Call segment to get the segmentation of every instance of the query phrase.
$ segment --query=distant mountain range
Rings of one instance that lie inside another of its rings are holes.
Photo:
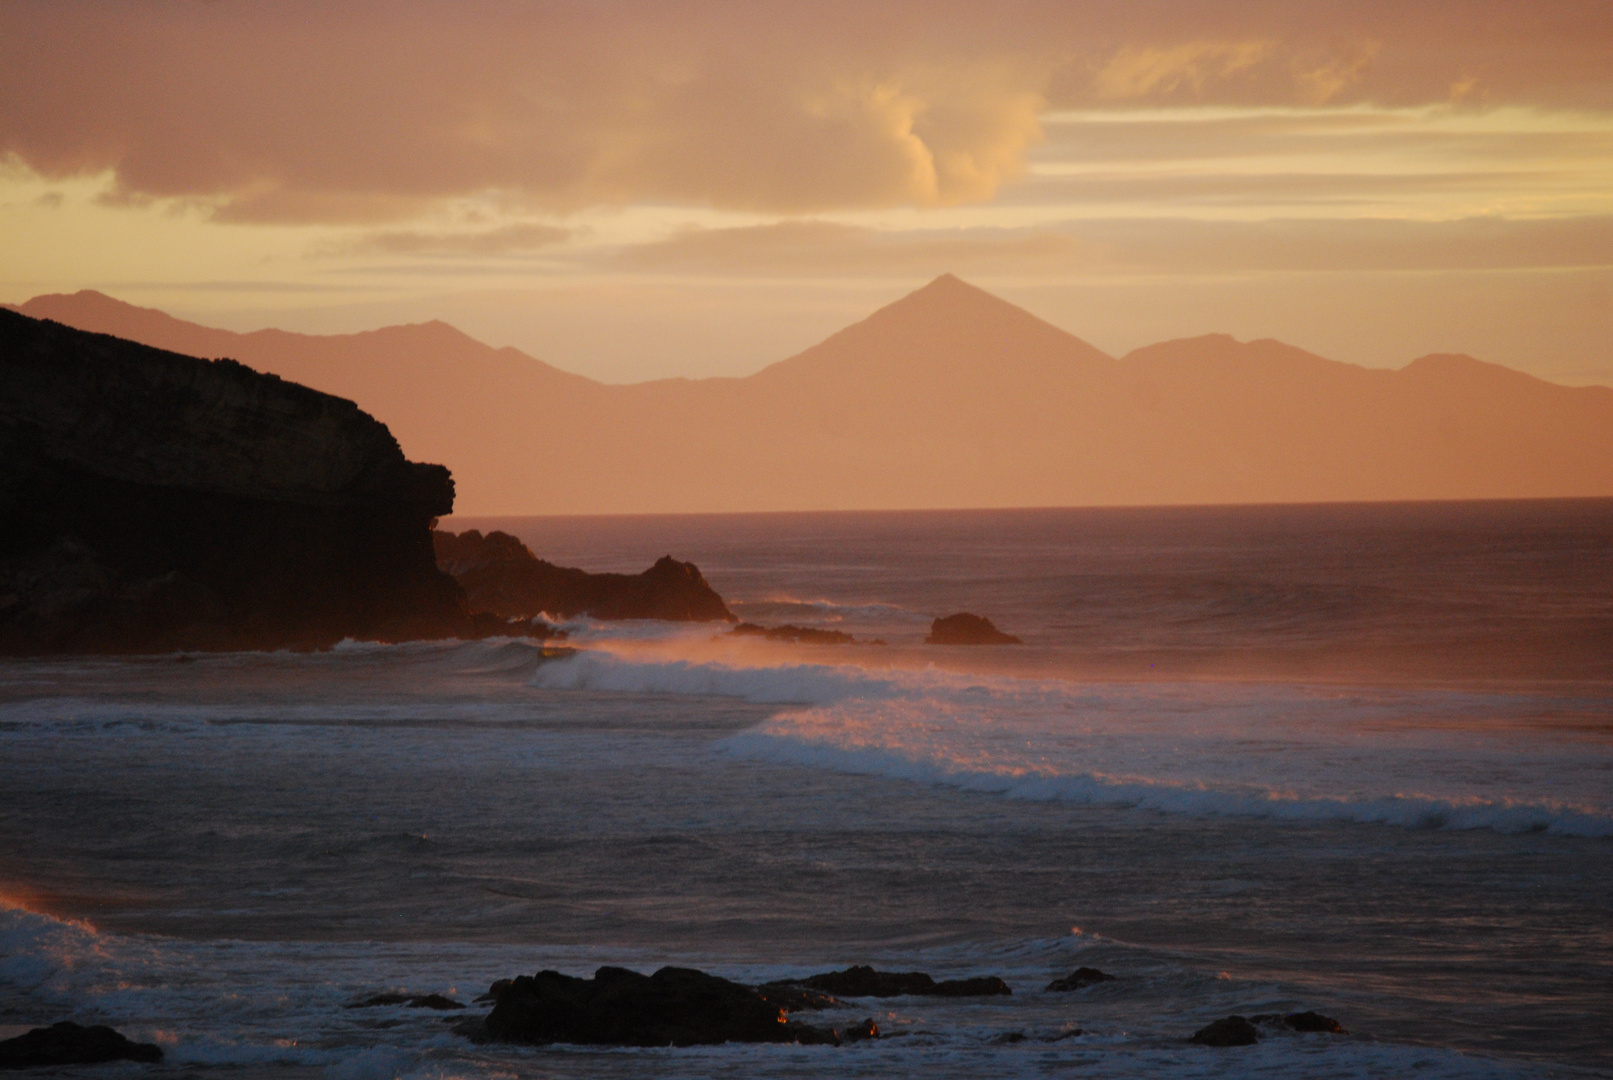
[[[208,358],[224,356],[355,402],[389,426],[411,458],[447,464],[459,482],[459,514],[588,513],[1324,501],[1613,495],[1613,387],[1564,387],[1463,355],[1427,355],[1394,372],[1333,362],[1270,339],[1243,344],[1221,334],[1161,343],[1116,358],[1010,304],[947,274],[798,355],[745,377],[606,385],[553,367],[513,349],[489,347],[438,321],[348,335],[314,336],[271,330],[240,334],[195,325],[90,291],[36,297],[17,308],[26,314]]]

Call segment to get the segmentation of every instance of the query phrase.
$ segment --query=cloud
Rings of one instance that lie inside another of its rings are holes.
[[[542,224],[524,223],[477,231],[435,232],[408,230],[374,232],[318,250],[319,255],[353,255],[376,254],[422,256],[481,257],[520,254],[559,244],[571,237],[573,230]]]
[[[794,215],[853,208],[948,206],[991,199],[1023,170],[1047,109],[1148,103],[1448,102],[1457,86],[1465,100],[1613,109],[1613,78],[1605,61],[1613,8],[1600,0],[1487,7],[1481,20],[1460,4],[1295,5],[1277,0],[1174,0],[1073,4],[1062,0],[796,5],[704,0],[683,4],[493,0],[444,5],[417,0],[253,3],[105,1],[0,5],[0,148],[46,178],[113,173],[113,200],[165,199],[204,207],[226,221],[379,223],[409,219],[449,199],[492,196],[547,213],[635,203],[670,203]]]
[[[614,256],[617,268],[698,275],[807,276],[843,275],[925,277],[941,273],[1034,275],[1085,274],[1124,276],[1461,271],[1613,267],[1613,215],[1572,219],[1474,219],[1428,222],[1383,219],[1222,222],[1175,219],[1115,219],[1024,229],[985,228],[890,232],[824,221],[801,221],[762,226],[688,231],[658,242],[623,249]]]
[[[1187,88],[1200,96],[1208,83],[1229,78],[1252,68],[1273,51],[1274,43],[1270,41],[1243,42],[1187,42],[1167,48],[1125,46],[1118,50],[1096,73],[1092,83],[1097,96],[1104,99],[1129,99],[1169,94]]]

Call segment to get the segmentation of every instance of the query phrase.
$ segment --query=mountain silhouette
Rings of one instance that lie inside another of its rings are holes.
[[[440,321],[330,337],[265,330],[245,335],[206,328],[90,292],[37,297],[18,307],[23,313],[195,355],[228,357],[354,401],[389,426],[412,457],[447,463],[457,479],[461,514],[663,512],[1476,498],[1613,495],[1613,388],[1565,387],[1463,355],[1428,355],[1396,371],[1333,362],[1279,342],[1211,335],[1150,345],[1118,359],[974,286],[947,274],[801,353],[744,378],[667,379],[619,387],[562,371],[514,349],[488,347]]]

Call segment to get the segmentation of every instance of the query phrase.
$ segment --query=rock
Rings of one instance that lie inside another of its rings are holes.
[[[899,973],[880,972],[869,966],[852,966],[845,970],[814,975],[797,982],[807,988],[846,997],[888,997],[908,995],[950,997],[1007,995],[1013,992],[1000,978],[992,976],[937,982],[928,974],[919,972]]]
[[[412,1008],[425,1008],[437,1010],[458,1010],[466,1007],[463,1003],[439,994],[419,995],[412,995],[397,993],[385,993],[372,996],[362,1001],[351,1003],[344,1007],[350,1009],[401,1005]]]
[[[435,566],[429,526],[453,507],[454,485],[445,467],[408,462],[387,428],[351,403],[227,361],[189,357],[0,310],[0,613],[0,654],[155,652],[328,646],[345,637],[380,640],[476,635],[491,626],[473,624],[462,588]]]
[[[925,640],[925,644],[948,645],[965,645],[1024,644],[1019,638],[999,631],[989,619],[964,612],[933,620],[930,633]]]
[[[1012,994],[1012,990],[1001,978],[993,976],[983,976],[965,979],[941,981],[923,993],[927,996],[946,997],[1003,996]]]
[[[1284,1023],[1291,1029],[1301,1032],[1316,1032],[1338,1034],[1347,1034],[1337,1020],[1311,1011],[1291,1013],[1284,1017]]]
[[[135,1043],[108,1026],[82,1026],[67,1020],[48,1027],[36,1028],[20,1036],[0,1042],[0,1070],[101,1063],[122,1060],[150,1063],[162,1061],[163,1051],[155,1044]]]
[[[1189,1042],[1214,1047],[1226,1047],[1252,1045],[1259,1040],[1259,1033],[1254,1024],[1242,1016],[1233,1015],[1214,1022],[1196,1031],[1190,1038]]]
[[[1316,1033],[1348,1034],[1335,1019],[1307,1010],[1308,1011],[1283,1014],[1262,1014],[1250,1017],[1250,1022],[1256,1024],[1280,1024],[1297,1032]]]
[[[490,987],[488,992],[474,999],[472,1003],[482,1003],[492,1001],[496,1002],[499,996],[506,990],[514,984],[512,979],[501,979],[494,982]]]
[[[842,1042],[853,1042],[881,1038],[881,1032],[874,1020],[870,1017],[853,1027],[835,1032]]]
[[[855,644],[856,640],[853,635],[840,631],[802,627],[789,624],[768,628],[753,623],[740,623],[729,632],[737,636],[760,636],[769,640],[800,644],[823,645]]]
[[[925,994],[934,986],[934,980],[927,974],[918,972],[902,973],[878,972],[870,966],[858,965],[844,970],[813,975],[799,981],[802,986],[839,996],[852,997],[886,997]]]
[[[1027,1036],[1022,1031],[1010,1031],[999,1034],[988,1041],[992,1045],[1011,1045],[1021,1043],[1027,1040]]]
[[[649,976],[617,967],[602,967],[587,981],[548,970],[515,979],[497,994],[496,1005],[480,1026],[483,1039],[540,1045],[555,1043],[627,1046],[685,1046],[740,1042],[837,1044],[840,1037],[833,1031],[786,1020],[783,1009],[748,987],[692,969],[665,967]],[[477,1038],[476,1030],[469,1025],[458,1030]]]
[[[1079,990],[1091,985],[1109,981],[1115,981],[1115,977],[1094,968],[1084,966],[1067,976],[1053,980],[1045,987],[1045,992],[1069,992]]]
[[[769,1002],[788,1012],[808,1010],[816,1011],[826,1009],[845,1007],[846,1003],[827,993],[786,982],[774,982],[757,987],[756,992]]]
[[[519,539],[507,533],[470,531],[459,534],[436,530],[432,535],[437,564],[463,586],[472,608],[511,618],[530,618],[545,614],[563,619],[585,614],[601,620],[654,619],[674,621],[738,621],[694,565],[665,556],[640,575],[592,574],[580,569],[561,567],[537,558]]]

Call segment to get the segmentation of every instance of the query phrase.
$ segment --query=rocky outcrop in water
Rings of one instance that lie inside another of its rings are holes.
[[[509,632],[501,620],[473,619],[462,590],[435,566],[429,523],[452,509],[454,490],[447,468],[408,462],[386,427],[348,402],[224,360],[201,360],[0,310],[0,614],[0,653],[20,654],[319,647],[347,637],[386,640]]]
[[[822,629],[785,624],[773,628],[751,623],[740,623],[729,632],[733,635],[759,637],[771,641],[795,644],[824,645],[837,645],[856,644],[854,635],[842,631]]]
[[[1195,1032],[1188,1041],[1196,1044],[1214,1047],[1228,1047],[1252,1045],[1259,1041],[1260,1035],[1254,1024],[1245,1017],[1234,1015],[1213,1022]]]
[[[485,1020],[468,1022],[456,1029],[473,1039],[541,1045],[556,1043],[616,1046],[686,1046],[719,1044],[725,1042],[839,1044],[841,1033],[785,1019],[784,1009],[748,987],[692,969],[665,967],[648,976],[618,967],[600,967],[591,980],[549,971],[502,981],[493,987],[496,1004]],[[878,1032],[869,1020],[862,1038]]]
[[[1297,1032],[1308,1033],[1348,1034],[1336,1019],[1309,1010],[1285,1014],[1262,1014],[1249,1017],[1250,1022],[1257,1025],[1281,1026]]]
[[[147,1063],[160,1062],[163,1056],[162,1049],[154,1044],[133,1042],[112,1028],[100,1025],[84,1026],[65,1020],[49,1027],[36,1028],[20,1036],[0,1042],[0,1070],[16,1070],[33,1068],[96,1064],[124,1060]]]
[[[1013,990],[1001,979],[993,975],[938,982],[925,972],[896,973],[879,971],[867,965],[858,965],[843,970],[819,974],[795,981],[803,987],[842,997],[890,997],[910,995],[918,996],[957,997],[1009,995]]]
[[[437,563],[463,587],[473,609],[512,618],[529,618],[545,614],[559,618],[587,615],[600,620],[653,619],[676,621],[738,621],[694,564],[663,557],[641,575],[595,574],[576,568],[561,567],[537,558],[518,538],[504,532],[471,530],[458,534],[438,530],[432,534]]]
[[[933,621],[930,633],[925,640],[925,644],[946,645],[1018,645],[1023,643],[1019,638],[1005,633],[997,629],[990,619],[965,612],[938,618]]]
[[[1115,981],[1115,976],[1103,972],[1094,968],[1084,966],[1069,975],[1050,981],[1044,992],[1071,992],[1104,982]]]
[[[784,981],[769,983],[756,987],[756,992],[765,1000],[786,1012],[807,1011],[816,1011],[846,1007],[846,1003],[830,994],[804,987],[797,983]]]

